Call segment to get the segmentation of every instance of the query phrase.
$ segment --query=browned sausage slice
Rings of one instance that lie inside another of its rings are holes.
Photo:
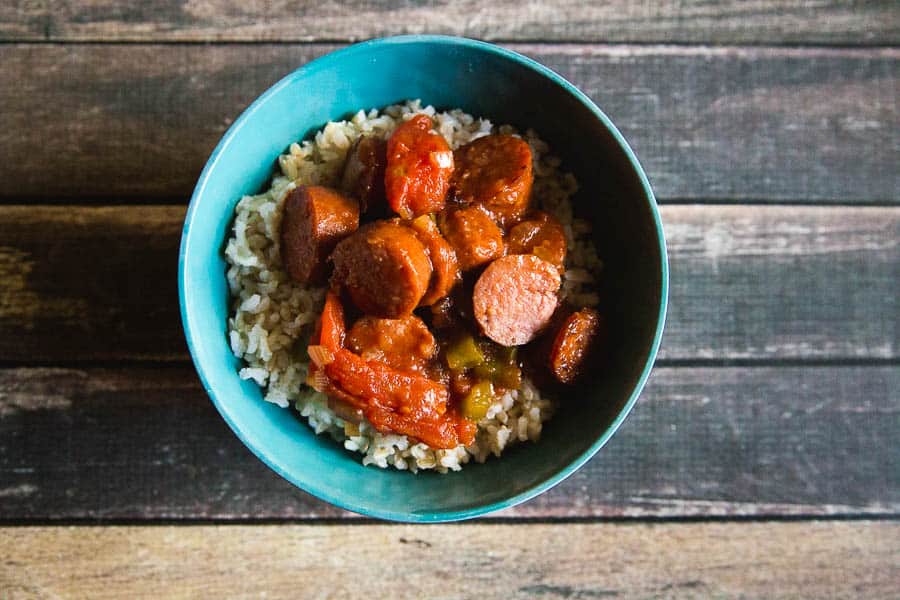
[[[427,251],[433,267],[433,274],[428,290],[420,302],[420,306],[430,306],[442,298],[446,297],[459,278],[459,267],[456,254],[451,245],[444,239],[431,217],[423,215],[410,222],[410,226],[414,229]]]
[[[342,174],[341,185],[342,191],[358,200],[360,213],[377,218],[388,214],[385,192],[384,179],[386,164],[386,141],[373,135],[362,135],[355,142],[348,153]]]
[[[561,283],[559,271],[554,265],[533,255],[511,255],[496,260],[487,267],[475,284],[473,295],[473,308],[475,317],[485,335],[504,347],[524,344],[530,341],[546,326],[553,314],[558,302],[557,293]]]
[[[424,322],[415,315],[410,315],[397,319],[385,319],[368,316],[363,316],[354,323],[347,336],[347,347],[367,360],[379,360],[398,370],[406,372],[424,372],[429,362],[435,355],[437,348],[434,337]]]
[[[601,341],[605,333],[605,321],[595,309],[585,308],[568,316],[558,331],[552,344],[549,359],[549,367],[554,376],[562,383],[573,383],[585,372],[587,360],[595,346]]]
[[[451,179],[451,184],[456,201],[464,205],[479,204],[489,211],[497,222],[506,227],[520,219],[528,210],[533,179],[532,153],[529,145],[522,139],[508,135],[489,135],[475,140],[457,149],[454,153],[455,170]]]
[[[507,238],[507,249],[510,254],[533,254],[556,265],[561,269],[564,265],[567,249],[567,244],[563,226],[555,217],[547,213],[538,211],[538,212],[511,228]]]
[[[431,262],[424,247],[413,230],[393,220],[375,222],[361,227],[357,232],[340,242],[332,255],[335,267],[333,282],[343,286],[356,306],[366,314],[386,318],[397,318],[410,314],[419,303],[428,288],[432,273]]]
[[[455,307],[455,304],[452,296],[448,296],[439,300],[430,306],[430,324],[436,330],[445,330],[461,327],[461,319],[459,314]]]
[[[473,206],[465,208],[444,211],[441,216],[441,229],[446,239],[455,250],[460,268],[465,271],[478,267],[503,255],[504,251],[503,233],[487,212],[481,206]]]
[[[357,202],[329,188],[318,186],[298,186],[285,197],[280,236],[282,261],[289,275],[300,284],[320,284],[326,279],[326,259],[339,241],[357,229],[359,224],[359,215]]]

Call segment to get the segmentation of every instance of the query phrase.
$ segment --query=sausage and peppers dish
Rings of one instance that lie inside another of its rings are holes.
[[[297,406],[318,431],[320,423],[349,449],[367,453],[367,465],[454,470],[471,455],[482,461],[487,453],[499,454],[497,437],[534,439],[553,408],[541,394],[556,394],[582,379],[606,348],[606,323],[595,293],[571,293],[600,271],[587,224],[573,220],[568,197],[575,185],[560,194],[558,161],[544,165],[533,149],[543,144],[456,111],[439,114],[409,103],[327,126],[312,143],[295,147],[281,162],[283,175],[241,226],[241,209],[226,253],[237,313],[229,322],[233,349],[250,364],[241,375],[271,387],[300,374],[308,399]],[[296,292],[318,291],[313,311],[300,300],[290,308]],[[305,322],[281,335],[272,333],[303,314]],[[572,262],[570,249],[590,258]],[[269,347],[269,358],[259,351],[263,340]],[[558,201],[541,200],[555,193]]]

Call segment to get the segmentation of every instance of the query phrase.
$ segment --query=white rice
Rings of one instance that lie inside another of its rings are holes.
[[[294,144],[278,160],[280,170],[265,193],[243,197],[236,207],[233,232],[224,251],[229,265],[227,278],[233,301],[233,313],[228,322],[230,347],[247,365],[240,370],[240,378],[251,379],[263,388],[265,400],[286,408],[292,403],[317,434],[328,433],[348,450],[363,454],[362,464],[409,470],[433,469],[439,472],[456,471],[472,459],[482,462],[515,443],[539,440],[543,422],[550,418],[556,405],[524,378],[520,388],[499,396],[479,424],[474,444],[449,450],[431,448],[422,443],[412,443],[406,436],[381,434],[365,421],[358,426],[340,419],[328,408],[325,396],[305,386],[309,358],[305,349],[324,301],[325,287],[303,287],[291,281],[282,267],[278,243],[283,199],[288,191],[301,184],[337,185],[347,151],[361,133],[388,137],[398,124],[421,112],[434,118],[437,130],[453,149],[492,132],[518,134],[510,125],[494,128],[488,120],[476,118],[459,110],[440,112],[415,100],[378,110],[359,111],[348,121],[329,122],[313,139]],[[593,284],[601,266],[590,238],[590,223],[573,217],[570,199],[578,187],[573,175],[560,172],[558,159],[547,155],[547,145],[530,130],[523,136],[534,150],[534,205],[555,215],[564,225],[569,246],[561,295],[576,306],[593,306],[599,302]]]

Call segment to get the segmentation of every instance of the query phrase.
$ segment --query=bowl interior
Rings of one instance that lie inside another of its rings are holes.
[[[249,108],[223,139],[200,178],[186,221],[180,268],[183,314],[188,341],[201,379],[226,421],[254,452],[280,474],[312,494],[351,510],[383,518],[424,521],[457,519],[508,506],[542,491],[575,469],[610,436],[636,396],[655,353],[665,302],[665,255],[652,197],[626,148],[595,112],[564,84],[553,79],[530,62],[487,45],[454,39],[413,37],[384,40],[354,46],[310,64],[286,77]],[[407,473],[361,466],[359,455],[348,452],[328,437],[316,436],[293,412],[264,402],[256,384],[238,379],[239,364],[228,348],[226,329],[229,307],[223,251],[235,204],[243,194],[257,193],[267,185],[277,158],[292,142],[312,134],[328,121],[345,117],[362,108],[381,107],[412,97],[440,108],[460,107],[473,115],[536,130],[579,180],[575,212],[593,222],[595,242],[606,267],[604,275],[614,351],[610,363],[598,369],[598,377],[564,397],[561,410],[546,424],[540,442],[509,449],[502,458],[446,475]]]

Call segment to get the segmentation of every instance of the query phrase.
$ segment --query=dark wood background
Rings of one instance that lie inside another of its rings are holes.
[[[579,2],[286,2],[54,0],[0,4],[0,523],[0,596],[126,597],[160,586],[166,596],[275,594],[350,595],[362,589],[385,596],[594,598],[608,596],[895,597],[900,587],[900,361],[898,357],[898,282],[900,278],[900,9],[894,1],[842,2]],[[670,315],[657,367],[635,411],[612,441],[578,473],[537,499],[470,524],[423,527],[372,524],[300,492],[268,470],[233,436],[206,397],[189,362],[179,323],[175,274],[181,223],[195,179],[220,136],[251,100],[291,69],[354,40],[420,31],[493,40],[553,67],[592,97],[619,126],[646,167],[661,204],[671,263]]]

